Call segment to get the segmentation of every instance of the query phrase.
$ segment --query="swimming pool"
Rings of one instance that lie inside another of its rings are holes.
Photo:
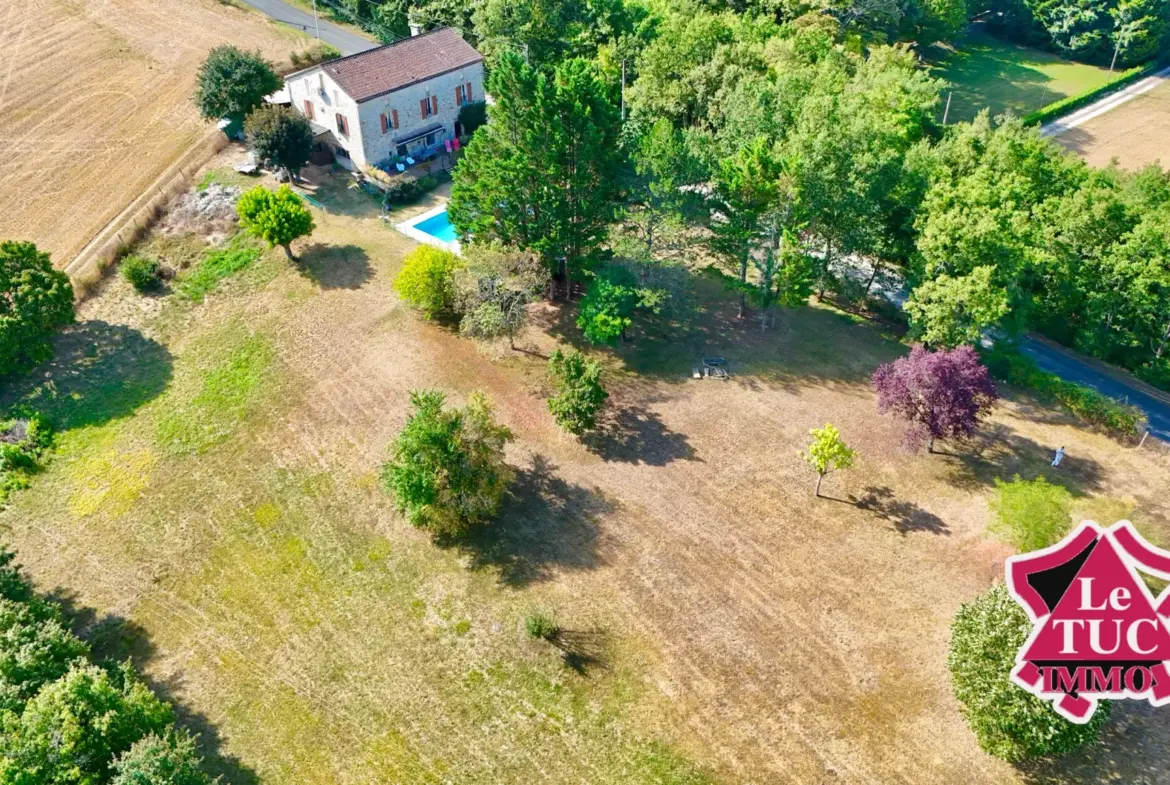
[[[397,225],[396,229],[414,240],[446,249],[460,254],[460,245],[455,227],[451,224],[444,204],[429,211]]]
[[[414,228],[446,243],[454,242],[457,238],[457,234],[454,226],[450,222],[445,208],[443,211],[414,225]]]

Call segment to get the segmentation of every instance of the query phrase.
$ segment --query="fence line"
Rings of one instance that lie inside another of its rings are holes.
[[[100,280],[103,269],[115,259],[119,253],[142,237],[158,218],[167,202],[187,189],[191,177],[209,160],[227,145],[228,139],[219,129],[213,129],[166,169],[159,177],[94,235],[88,244],[64,266],[64,270],[71,278],[80,297],[84,297],[91,286]]]

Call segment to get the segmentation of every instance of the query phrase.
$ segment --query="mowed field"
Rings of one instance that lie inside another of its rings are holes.
[[[216,0],[0,0],[0,239],[32,240],[49,252],[60,267],[189,148],[204,138],[213,127],[201,121],[191,99],[199,64],[213,46],[226,43],[259,50],[274,61],[286,61],[302,35],[268,21],[262,16]]]
[[[1170,79],[1163,79],[1159,86],[1123,104],[1053,138],[1069,150],[1080,155],[1091,165],[1103,167],[1115,158],[1122,168],[1135,170],[1152,163],[1160,163],[1164,168],[1170,164]]]
[[[932,74],[948,81],[951,104],[947,117],[948,122],[969,121],[986,108],[993,117],[1009,111],[1018,116],[1025,115],[1055,101],[1093,89],[1107,82],[1110,76],[1108,69],[1067,60],[1051,53],[1002,40],[983,31],[983,25],[976,24],[954,45],[935,45],[926,49],[925,56],[931,64]],[[945,93],[938,109],[941,119],[947,98]]]
[[[403,307],[390,285],[411,242],[383,225],[366,196],[327,186],[314,237],[297,245],[299,264],[270,252],[197,305],[169,296],[140,298],[115,276],[82,308],[81,323],[61,339],[57,359],[0,401],[30,400],[65,426],[53,462],[0,518],[0,525],[41,589],[66,599],[103,653],[134,657],[202,735],[213,764],[232,783],[410,783],[702,785],[717,783],[1163,783],[1170,742],[1170,712],[1119,705],[1101,747],[1021,772],[980,752],[952,697],[944,660],[953,612],[1000,577],[1009,549],[986,535],[993,478],[1046,473],[1075,491],[1079,513],[1107,521],[1130,514],[1156,542],[1170,536],[1170,460],[1161,449],[1129,450],[1013,393],[972,443],[943,445],[943,455],[905,455],[898,424],[877,415],[868,375],[904,348],[846,315],[817,307],[786,312],[773,332],[739,322],[729,296],[701,282],[693,320],[653,325],[605,357],[612,396],[602,429],[581,443],[557,430],[546,409],[543,356],[578,335],[568,311],[542,304],[518,352],[475,344]],[[455,403],[482,389],[517,436],[507,453],[519,476],[501,520],[461,546],[440,546],[404,523],[376,481],[388,444],[406,419],[411,388],[445,389]],[[827,478],[824,501],[812,499],[813,474],[797,455],[811,428],[833,421],[860,454],[855,469]],[[565,633],[558,647],[526,639],[522,619],[535,608],[554,612]],[[729,382],[691,380],[690,368],[702,354],[724,354],[733,376]],[[1069,451],[1058,474],[1046,466],[1057,444]]]

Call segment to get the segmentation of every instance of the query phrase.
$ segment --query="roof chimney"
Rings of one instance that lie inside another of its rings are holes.
[[[411,21],[413,22],[409,22],[409,28],[411,37],[418,36],[422,31],[422,27],[419,23]]]

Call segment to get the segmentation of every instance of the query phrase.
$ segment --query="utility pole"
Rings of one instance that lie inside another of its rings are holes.
[[[319,19],[317,9],[317,5],[316,0],[313,0],[313,7],[314,17],[316,32],[316,37],[319,43],[320,42],[320,38]]]
[[[953,95],[953,91],[948,92],[948,97],[946,105],[944,112],[943,125],[946,126],[949,113],[949,109],[951,104],[951,100]]]
[[[625,115],[625,97],[626,75],[626,62],[624,58],[621,63],[622,67],[621,96],[621,119],[624,123]]]

